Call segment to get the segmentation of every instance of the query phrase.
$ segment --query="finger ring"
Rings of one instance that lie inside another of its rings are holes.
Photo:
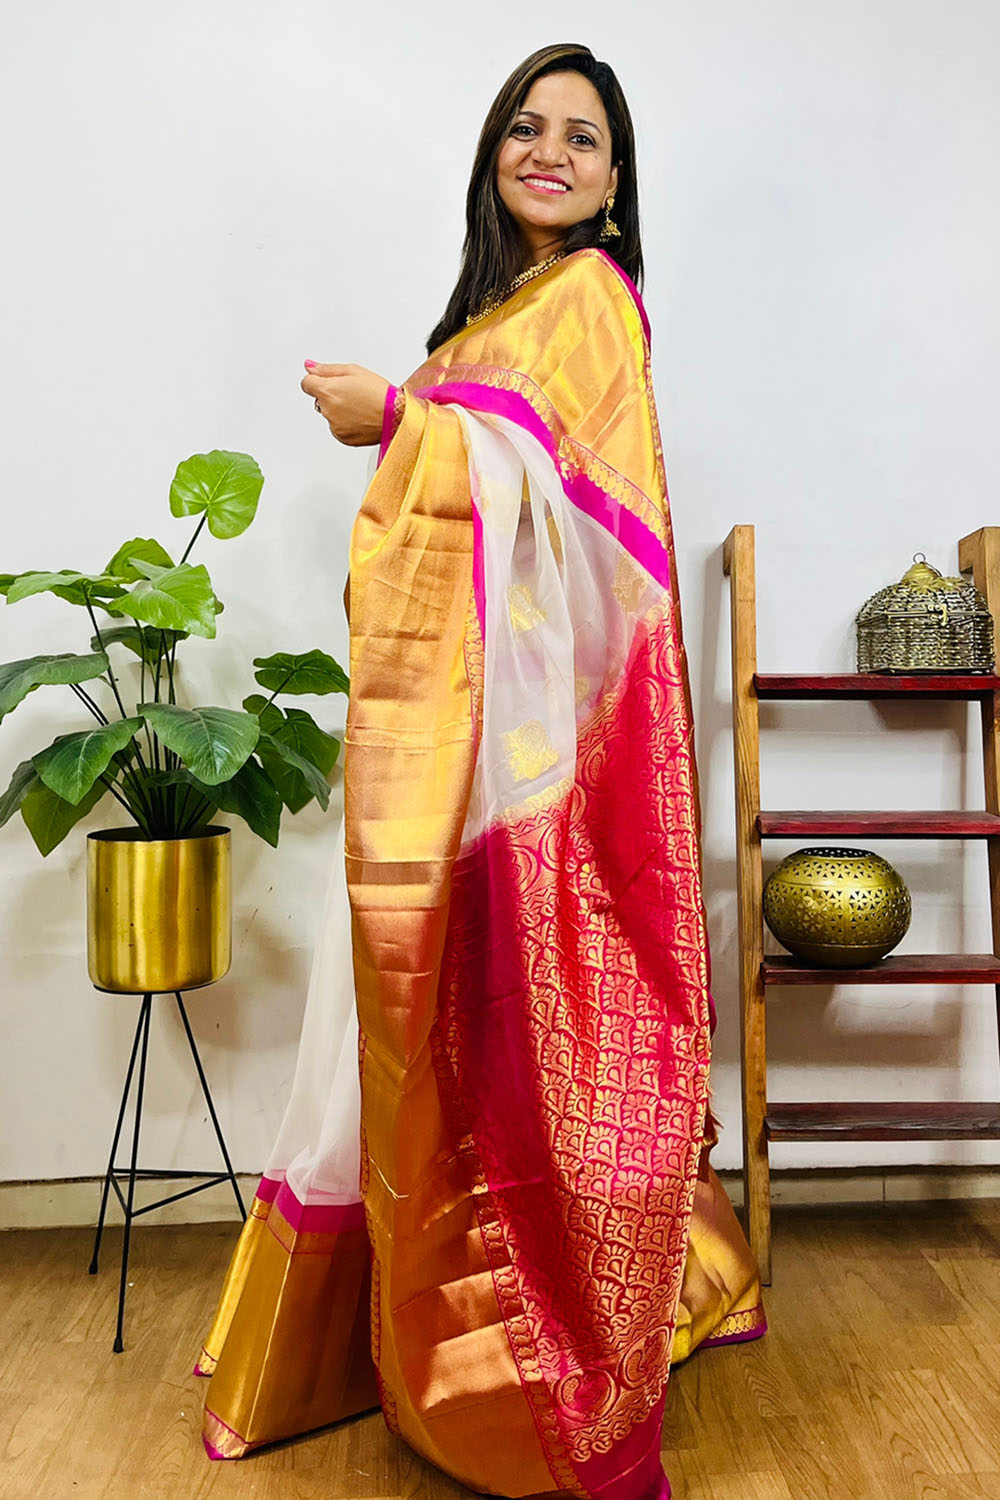
[[[314,408],[317,412],[321,413],[321,405],[317,397],[314,401]]]

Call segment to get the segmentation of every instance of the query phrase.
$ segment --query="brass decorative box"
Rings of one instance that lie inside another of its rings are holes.
[[[856,617],[858,672],[992,672],[994,665],[994,624],[984,598],[967,579],[944,576],[927,562],[923,553],[916,554],[912,565],[898,583],[878,591],[863,606]]]
[[[798,850],[784,859],[768,878],[763,891],[764,917],[771,932],[790,951],[812,963],[838,968],[856,967],[874,963],[890,952],[903,938],[911,921],[911,897],[904,880],[889,862],[869,851],[834,847],[816,847]]]

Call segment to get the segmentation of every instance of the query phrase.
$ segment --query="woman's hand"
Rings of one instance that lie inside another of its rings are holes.
[[[359,446],[378,444],[381,438],[384,404],[389,382],[373,372],[355,364],[322,364],[306,360],[307,374],[301,382],[301,389],[318,404],[318,410],[327,421],[335,437],[344,445]]]

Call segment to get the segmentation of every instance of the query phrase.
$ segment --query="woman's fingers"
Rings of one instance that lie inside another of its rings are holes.
[[[358,373],[361,367],[356,364],[324,364],[308,360],[304,362],[307,370],[310,374],[326,378],[354,374]]]
[[[376,444],[381,438],[385,394],[389,387],[385,379],[359,365],[323,364],[306,360],[307,373],[299,383],[303,392],[315,402],[317,409],[328,422],[335,437],[346,445]]]

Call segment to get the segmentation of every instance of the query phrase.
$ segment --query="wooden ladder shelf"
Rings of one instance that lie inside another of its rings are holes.
[[[724,544],[724,571],[730,577],[738,910],[740,961],[744,1195],[748,1235],[765,1283],[771,1282],[770,1141],[1000,1139],[1000,1103],[775,1103],[768,1099],[765,1002],[768,988],[777,985],[883,984],[994,985],[1000,1007],[1000,675],[766,675],[757,673],[755,557],[754,527],[735,526]],[[993,954],[892,954],[874,966],[849,970],[815,966],[797,958],[764,954],[762,846],[763,838],[982,838],[988,841]],[[982,714],[985,811],[763,811],[760,805],[759,708],[760,700],[979,700]],[[1000,619],[1000,527],[985,527],[959,543],[959,564],[984,596],[995,621]]]

